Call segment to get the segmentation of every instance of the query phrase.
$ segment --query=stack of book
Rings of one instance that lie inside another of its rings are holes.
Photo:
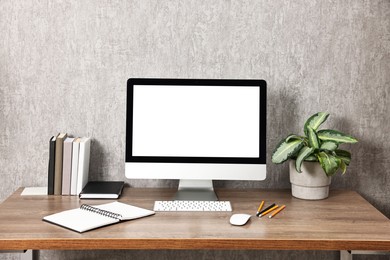
[[[50,153],[48,172],[48,195],[79,195],[88,181],[91,138],[87,137],[78,138],[70,137],[64,132],[50,138]]]

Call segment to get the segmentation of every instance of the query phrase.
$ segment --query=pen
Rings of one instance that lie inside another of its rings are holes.
[[[270,209],[275,206],[275,203],[273,203],[273,204],[269,206],[263,210],[257,213],[256,216],[258,217],[264,212]]]
[[[264,204],[264,199],[260,204],[257,211],[256,216],[258,216],[259,215],[262,208]]]
[[[282,205],[281,207],[274,212],[268,217],[271,219],[273,217],[285,208],[285,205]]]
[[[279,207],[280,206],[276,205],[266,211],[260,214],[259,217],[261,217],[265,215]]]

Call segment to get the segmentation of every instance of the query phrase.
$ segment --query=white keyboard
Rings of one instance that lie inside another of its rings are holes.
[[[154,211],[232,211],[230,201],[190,201],[180,200],[177,200],[173,201],[155,201],[154,207]]]

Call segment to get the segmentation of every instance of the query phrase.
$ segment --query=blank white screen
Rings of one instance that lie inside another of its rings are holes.
[[[235,86],[178,86],[156,85],[134,85],[133,108],[133,156],[161,156],[184,157],[222,157],[259,158],[259,87]]]

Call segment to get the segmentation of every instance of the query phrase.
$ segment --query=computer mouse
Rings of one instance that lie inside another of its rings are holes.
[[[241,226],[246,224],[251,217],[251,215],[247,214],[233,214],[230,219],[230,223],[233,225]]]

